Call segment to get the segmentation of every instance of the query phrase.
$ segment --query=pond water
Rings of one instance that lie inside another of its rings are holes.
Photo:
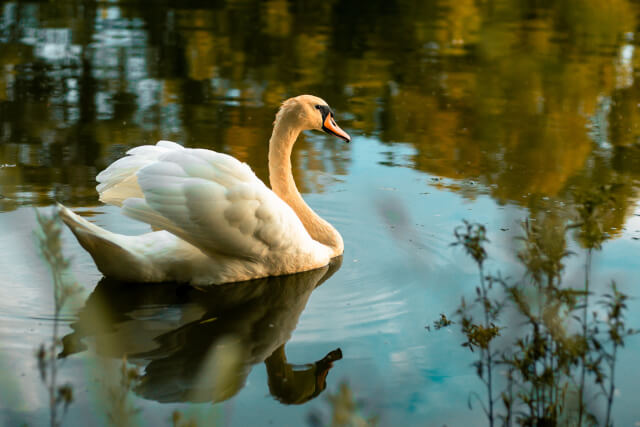
[[[123,356],[145,376],[131,398],[141,425],[170,425],[173,411],[200,415],[201,425],[297,425],[330,423],[330,397],[347,383],[363,417],[378,416],[381,425],[485,425],[480,407],[466,405],[471,393],[485,391],[471,364],[477,356],[463,347],[458,325],[437,332],[424,329],[443,313],[452,317],[462,297],[473,299],[477,282],[476,265],[453,243],[453,231],[464,219],[486,225],[489,239],[487,268],[517,278],[524,274],[516,256],[524,218],[546,227],[576,223],[576,200],[590,189],[601,189],[611,201],[597,220],[607,239],[593,255],[592,290],[600,294],[612,279],[629,295],[639,297],[640,211],[638,191],[640,172],[640,57],[637,53],[640,2],[628,0],[504,1],[300,1],[64,1],[50,2],[0,2],[0,396],[0,425],[48,424],[48,397],[39,377],[35,349],[52,336],[53,310],[51,277],[35,246],[35,209],[62,202],[100,226],[126,234],[140,234],[149,228],[98,202],[94,176],[132,147],[163,139],[228,153],[249,164],[260,178],[267,181],[267,144],[278,103],[291,96],[311,92],[329,101],[341,126],[354,138],[350,144],[310,131],[300,137],[292,154],[296,181],[309,205],[339,229],[345,241],[345,255],[328,269],[215,289],[186,289],[180,286],[138,287],[105,281],[69,231],[64,229],[64,252],[73,259],[71,269],[82,288],[75,310],[64,315],[61,329],[68,355],[60,362],[60,383],[71,382],[75,393],[63,425],[107,425],[105,383],[112,380]],[[618,356],[614,417],[617,425],[639,425],[640,339],[631,336]],[[584,281],[585,245],[572,231],[567,245],[575,254],[566,260],[565,281],[578,286]],[[212,344],[232,348],[236,357],[201,367]],[[629,301],[628,325],[640,327],[640,298]],[[97,327],[91,319],[102,316],[109,320]]]

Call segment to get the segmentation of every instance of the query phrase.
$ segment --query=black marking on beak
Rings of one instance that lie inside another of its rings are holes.
[[[348,134],[341,129],[335,122],[334,117],[334,113],[329,106],[325,105],[317,105],[314,107],[321,112],[322,116],[322,130],[329,134],[336,136],[341,139],[348,143],[351,139]]]
[[[329,114],[334,115],[334,113],[332,109],[327,105],[317,105],[314,107],[320,111],[322,115],[322,118],[323,124],[325,120],[327,115]]]

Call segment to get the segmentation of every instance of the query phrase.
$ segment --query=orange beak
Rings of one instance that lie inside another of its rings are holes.
[[[333,117],[333,113],[330,113],[325,116],[323,124],[323,130],[328,133],[332,134],[346,141],[346,142],[350,142],[351,138],[348,134],[337,125]]]

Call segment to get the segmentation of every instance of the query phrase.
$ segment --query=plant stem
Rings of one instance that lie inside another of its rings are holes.
[[[54,308],[53,331],[52,341],[50,350],[49,359],[51,373],[50,378],[49,390],[50,408],[50,423],[51,427],[55,427],[58,425],[57,420],[56,384],[57,378],[57,369],[56,356],[58,337],[58,324],[60,309],[59,292],[60,282],[60,278],[58,273],[54,272]]]
[[[486,348],[487,356],[487,367],[488,379],[487,383],[488,393],[489,423],[491,427],[494,425],[493,414],[493,404],[492,381],[492,357],[490,341],[489,341]],[[482,263],[479,263],[479,268],[482,297],[482,302],[484,311],[485,327],[487,330],[490,328],[488,300],[484,277],[483,267]]]
[[[615,388],[614,375],[615,377],[615,364],[616,356],[618,345],[614,342],[613,346],[613,350],[612,357],[610,363],[610,379],[609,392],[607,398],[607,408],[605,422],[605,427],[610,427],[610,417],[613,400]]]
[[[587,252],[585,266],[585,299],[583,308],[582,325],[582,336],[586,341],[587,333],[587,318],[589,294],[590,274],[592,259],[592,248],[589,248]],[[581,370],[580,375],[579,400],[578,427],[582,426],[582,420],[584,409],[584,389],[586,365],[586,349],[581,356]]]

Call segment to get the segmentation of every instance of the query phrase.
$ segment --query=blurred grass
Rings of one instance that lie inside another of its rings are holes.
[[[69,383],[58,384],[58,372],[59,366],[58,353],[62,348],[62,344],[59,334],[61,315],[64,308],[80,292],[80,288],[73,278],[69,269],[71,261],[62,253],[61,230],[61,221],[56,212],[48,215],[36,210],[36,216],[39,227],[35,232],[41,255],[50,268],[53,286],[54,308],[51,339],[49,343],[42,343],[36,353],[40,377],[47,390],[49,398],[49,421],[51,427],[61,426],[63,418],[74,399],[73,385]]]

